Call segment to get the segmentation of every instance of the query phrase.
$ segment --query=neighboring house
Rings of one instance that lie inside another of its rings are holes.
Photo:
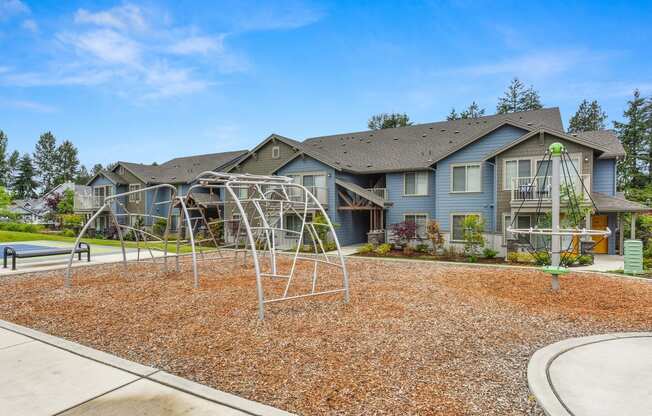
[[[87,211],[90,218],[103,204],[105,197],[130,191],[135,191],[161,184],[170,184],[175,186],[177,195],[184,195],[199,174],[205,171],[219,171],[228,169],[248,152],[244,150],[176,158],[159,165],[149,165],[126,162],[118,162],[110,171],[106,170],[101,171],[88,181],[88,185],[92,190],[91,202],[92,208]],[[143,192],[135,192],[113,203],[112,210],[116,213],[119,223],[127,225],[133,225],[142,218],[145,226],[153,226],[152,216],[142,216],[148,214],[166,217],[168,210],[168,206],[162,202],[170,200],[170,189],[159,188]],[[104,232],[110,227],[111,223],[108,210],[104,210],[96,219],[94,227],[97,232]],[[171,228],[176,229],[179,216],[178,209],[173,210]]]
[[[307,139],[298,146],[300,151],[273,172],[277,174],[292,176],[307,186],[318,187],[333,222],[339,225],[336,232],[342,244],[366,242],[368,231],[385,230],[392,224],[408,220],[417,223],[419,237],[425,238],[426,223],[430,220],[438,221],[448,243],[463,244],[462,222],[467,215],[478,215],[484,220],[487,243],[504,254],[507,239],[513,239],[505,231],[515,212],[522,212],[516,221],[519,227],[533,226],[533,215],[541,198],[543,211],[550,208],[549,192],[525,192],[522,185],[531,183],[550,143],[558,141],[566,146],[574,164],[597,206],[597,211],[587,221],[592,228],[610,227],[613,231],[622,229],[622,214],[650,211],[646,206],[626,200],[616,193],[616,160],[624,155],[624,151],[614,132],[606,131],[565,134],[558,108],[424,124],[390,129],[351,133]],[[596,252],[616,253],[617,239],[624,237],[621,232],[599,242]]]
[[[11,202],[7,208],[7,211],[16,216],[17,220],[24,223],[39,224],[43,223],[43,217],[44,213],[39,209],[40,204],[38,199],[19,199]],[[8,218],[3,220],[10,220]]]
[[[56,195],[62,196],[66,190],[71,190],[75,193],[74,212],[83,211],[83,206],[76,196],[90,192],[90,188],[86,186],[76,184],[72,182],[66,182],[57,186],[40,197],[31,199],[19,200],[14,200],[7,209],[20,217],[22,222],[46,225],[53,225],[52,217],[47,217],[50,210],[47,204],[48,199]]]

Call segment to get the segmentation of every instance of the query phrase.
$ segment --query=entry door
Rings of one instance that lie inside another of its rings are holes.
[[[593,250],[597,254],[608,254],[608,237],[598,236],[592,236],[593,240],[597,243]],[[594,215],[591,220],[592,226],[591,224],[592,229],[605,230],[608,225],[608,219],[607,215]]]

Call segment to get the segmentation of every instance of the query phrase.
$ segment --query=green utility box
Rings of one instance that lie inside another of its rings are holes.
[[[638,240],[625,240],[624,243],[624,273],[632,275],[639,274],[643,274],[643,245],[642,241]]]

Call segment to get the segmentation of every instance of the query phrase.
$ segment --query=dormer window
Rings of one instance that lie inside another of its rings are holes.
[[[125,168],[123,166],[119,166],[118,169],[118,173],[120,176],[124,176],[125,174]]]
[[[280,157],[280,146],[273,146],[272,149],[272,158],[275,159],[279,159]]]

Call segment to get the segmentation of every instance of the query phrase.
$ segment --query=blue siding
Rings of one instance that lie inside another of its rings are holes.
[[[409,213],[425,213],[429,215],[429,219],[436,219],[436,172],[430,171],[428,187],[428,195],[424,196],[404,196],[404,173],[387,173],[386,178],[389,199],[394,205],[387,210],[387,228],[394,224],[404,221],[404,214]]]
[[[612,229],[612,235],[608,239],[608,254],[612,255],[616,254],[616,240],[615,231],[617,227],[617,213],[608,213],[608,226],[611,231]]]
[[[609,195],[614,195],[616,187],[616,159],[595,159],[593,167],[593,191],[603,193]]]
[[[437,220],[443,230],[450,231],[450,213],[478,212],[482,214],[486,225],[484,229],[488,232],[495,231],[494,168],[493,164],[485,162],[481,164],[482,187],[480,193],[450,193],[451,175],[451,164],[470,162],[480,162],[488,155],[500,148],[512,142],[524,134],[525,130],[510,126],[504,126],[437,163],[436,170],[436,208]]]

